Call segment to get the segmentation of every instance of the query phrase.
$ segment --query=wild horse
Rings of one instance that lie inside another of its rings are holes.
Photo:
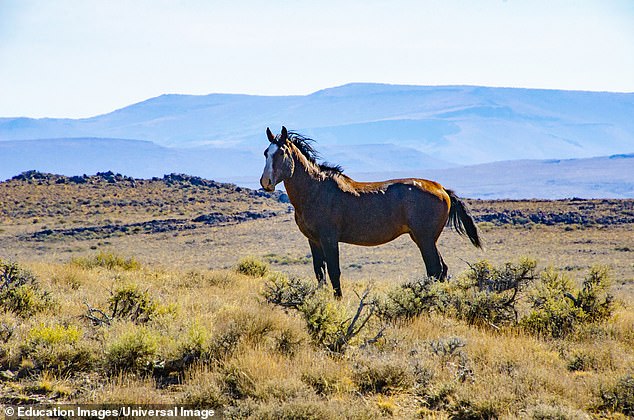
[[[466,235],[476,247],[481,247],[477,229],[463,202],[450,190],[433,181],[413,178],[399,179],[377,182],[358,182],[343,174],[340,167],[317,163],[317,154],[312,145],[312,140],[282,127],[281,135],[274,136],[268,127],[266,132],[271,145],[265,150],[266,164],[259,183],[266,191],[274,191],[276,185],[283,181],[289,198],[295,210],[295,220],[300,230],[308,239],[312,255],[315,274],[320,285],[324,285],[326,267],[336,296],[341,297],[339,254],[338,242],[367,246],[379,245],[393,240],[403,234],[408,233],[420,250],[429,276],[444,280],[447,274],[447,267],[436,247],[437,240],[446,225],[451,223],[458,233]]]

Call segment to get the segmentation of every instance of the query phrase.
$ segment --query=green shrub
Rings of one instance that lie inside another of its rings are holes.
[[[11,288],[19,287],[19,286],[36,284],[37,281],[34,275],[21,267],[16,263],[4,261],[0,258],[0,292],[4,291]]]
[[[300,312],[305,322],[308,333],[318,345],[324,346],[331,351],[342,353],[353,339],[359,334],[376,312],[377,305],[376,301],[368,301],[369,288],[359,298],[360,300],[355,314],[350,316],[341,302],[334,300],[330,292],[322,289],[318,290],[315,286],[295,277],[290,279],[281,275],[274,275],[269,277],[263,295],[268,302],[284,308],[291,308]]]
[[[115,374],[121,371],[139,372],[149,368],[153,358],[157,353],[159,340],[158,336],[145,326],[135,327],[132,325],[127,331],[107,344],[106,353],[106,366],[108,371]]]
[[[81,331],[75,326],[71,325],[69,326],[57,325],[50,327],[40,324],[40,326],[31,329],[28,334],[29,340],[33,343],[38,344],[40,343],[48,345],[54,345],[66,343],[69,344],[73,344],[77,342],[81,336]]]
[[[516,305],[519,294],[534,277],[535,261],[523,258],[518,264],[507,263],[501,267],[493,267],[487,260],[482,260],[472,265],[466,275],[458,281],[440,283],[428,278],[407,282],[389,291],[385,300],[378,303],[380,317],[388,321],[407,320],[426,312],[437,312],[464,320],[470,325],[491,326],[496,327],[517,321]]]
[[[342,351],[345,344],[340,339],[344,336],[346,329],[346,321],[349,319],[343,306],[337,302],[334,302],[330,292],[325,290],[317,293],[307,300],[298,308],[304,319],[308,333],[316,343],[325,347],[332,351],[338,352]]]
[[[572,299],[574,304],[583,311],[586,322],[600,322],[609,318],[614,310],[613,297],[609,292],[611,281],[608,268],[604,266],[593,266],[588,274],[583,281],[582,288],[577,294],[576,298]]]
[[[450,418],[454,420],[490,419],[496,419],[500,417],[499,411],[494,402],[488,400],[475,402],[470,400],[462,399],[453,404],[450,409]]]
[[[603,390],[600,395],[602,402],[599,408],[622,413],[627,416],[634,417],[634,375],[629,374],[620,378],[614,386],[606,390]]]
[[[95,355],[89,344],[81,341],[82,331],[77,327],[72,325],[66,326],[61,325],[47,326],[41,324],[29,330],[26,343],[21,346],[20,353],[20,358],[31,360],[33,369],[55,371],[63,375],[80,371],[89,371],[95,364]]]
[[[240,260],[236,268],[236,272],[245,275],[252,277],[264,277],[269,271],[269,267],[266,263],[252,257],[247,257]]]
[[[150,295],[148,291],[143,291],[139,290],[138,286],[134,284],[129,284],[117,288],[109,299],[109,309],[111,313],[111,318],[115,318],[128,319],[135,322],[147,322],[157,313],[158,305]]]
[[[38,281],[33,274],[19,266],[17,263],[7,262],[0,260],[0,306],[4,309],[14,313],[22,317],[28,317],[49,307],[52,303],[49,293],[40,290]]]
[[[272,304],[286,308],[298,309],[309,299],[315,294],[317,290],[314,284],[295,277],[289,278],[279,273],[274,273],[269,276],[262,294],[266,301]]]
[[[377,301],[378,311],[379,316],[387,321],[408,320],[416,317],[424,312],[429,312],[437,308],[440,303],[443,302],[442,295],[436,287],[433,279],[425,277],[420,279],[407,282],[399,286],[388,291],[386,298],[382,301]]]
[[[49,294],[40,290],[36,285],[23,285],[8,289],[0,293],[0,302],[3,308],[25,318],[33,315],[51,306],[52,302]]]
[[[457,317],[466,321],[469,325],[490,326],[496,327],[516,322],[518,317],[516,306],[517,300],[523,290],[534,278],[534,270],[536,266],[536,261],[524,258],[517,264],[507,263],[500,267],[494,267],[487,260],[482,260],[470,265],[470,269],[461,281],[457,282],[457,287],[450,300],[450,304],[453,308]]]
[[[199,359],[208,357],[211,335],[206,327],[198,323],[194,323],[189,328],[184,339],[179,346],[179,352],[183,360],[187,365]]]
[[[101,251],[95,255],[88,257],[79,257],[71,259],[71,263],[78,266],[86,269],[103,268],[110,270],[119,269],[126,271],[138,270],[141,268],[141,264],[133,257],[127,258],[120,256],[113,252]]]
[[[529,297],[532,310],[519,322],[527,331],[542,336],[556,338],[562,338],[572,333],[578,327],[582,325],[604,321],[611,316],[613,309],[613,299],[607,290],[610,284],[607,269],[602,267],[593,267],[585,279],[581,290],[576,290],[571,280],[562,273],[557,273],[551,268],[543,272],[540,280]]]

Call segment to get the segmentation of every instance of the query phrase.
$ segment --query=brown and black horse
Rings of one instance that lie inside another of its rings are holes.
[[[436,247],[437,240],[446,224],[452,224],[460,234],[466,234],[476,247],[481,247],[477,229],[465,206],[453,192],[432,181],[412,178],[391,180],[380,182],[357,182],[342,173],[341,168],[318,164],[316,160],[317,155],[311,144],[312,140],[282,128],[281,134],[275,137],[267,127],[267,135],[271,145],[265,150],[266,163],[260,182],[265,191],[273,191],[278,183],[283,181],[289,198],[295,210],[295,220],[301,232],[308,238],[313,258],[314,271],[320,285],[325,284],[325,273],[326,267],[336,296],[341,296],[338,242],[367,246],[381,245],[407,233],[419,248],[429,276],[444,280],[447,274],[447,267]]]

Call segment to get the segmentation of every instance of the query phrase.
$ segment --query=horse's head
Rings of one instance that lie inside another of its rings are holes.
[[[276,185],[292,176],[294,171],[294,161],[291,154],[291,144],[288,138],[288,133],[286,128],[282,127],[281,135],[275,137],[268,127],[266,131],[270,144],[268,148],[263,152],[266,159],[266,163],[260,181],[261,186],[267,191],[274,191]]]

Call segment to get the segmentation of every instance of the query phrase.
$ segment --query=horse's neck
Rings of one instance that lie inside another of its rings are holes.
[[[314,167],[311,167],[311,163],[306,161],[302,156],[294,155],[295,166],[294,171],[292,176],[284,181],[285,188],[291,203],[297,211],[302,211],[303,207],[312,201],[311,198],[319,193],[319,188],[322,188],[318,172]]]

